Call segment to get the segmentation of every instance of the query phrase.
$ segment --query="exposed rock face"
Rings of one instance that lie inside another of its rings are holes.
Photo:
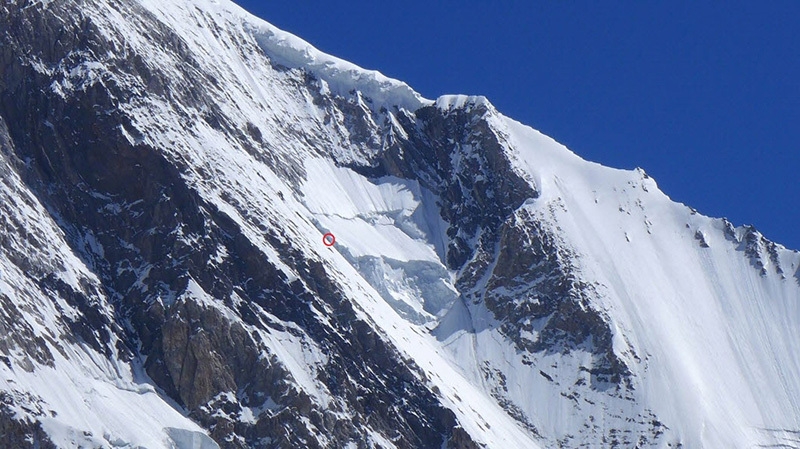
[[[56,447],[44,431],[39,421],[28,421],[16,419],[15,415],[10,406],[15,405],[15,399],[4,391],[0,396],[0,435],[3,439],[3,445],[6,447],[22,448],[55,449]],[[36,398],[28,397],[21,400],[24,404],[34,404],[37,402]],[[43,417],[46,413],[41,410],[34,410],[34,416]]]
[[[223,2],[158,2],[150,0],[14,1],[0,3],[0,371],[0,434],[15,447],[123,447],[282,448],[681,447],[684,443],[726,447],[727,423],[767,426],[749,415],[682,416],[713,402],[718,409],[739,410],[720,399],[703,375],[714,367],[701,364],[718,352],[735,361],[784,345],[779,333],[749,346],[740,333],[708,332],[722,349],[697,353],[655,321],[690,321],[678,281],[657,284],[664,294],[649,285],[684,269],[702,273],[690,286],[700,299],[690,305],[730,328],[753,314],[766,313],[752,325],[793,324],[797,286],[784,283],[786,269],[800,282],[800,258],[753,230],[675,210],[644,173],[585,172],[594,185],[575,174],[564,188],[558,175],[536,171],[553,159],[579,174],[574,155],[547,143],[536,157],[525,156],[518,131],[482,97],[445,96],[433,103],[414,96],[408,86],[321,56]],[[773,389],[753,387],[752,392],[775,394],[765,404],[792,411],[792,367],[785,372],[758,372],[782,382]],[[375,228],[383,232],[367,248],[389,235],[416,250],[390,257],[357,246]],[[325,218],[347,221],[358,233],[330,248],[319,243]],[[323,161],[343,179],[334,193],[313,190],[312,161]],[[738,293],[744,284],[754,296],[775,293],[779,320]],[[316,211],[311,195],[369,203],[349,212],[347,201]],[[674,403],[661,401],[674,382],[690,386]],[[744,280],[728,289],[718,281],[741,266]],[[604,218],[598,227],[578,220],[579,213]],[[670,252],[662,240],[634,246],[658,234],[663,226]],[[690,337],[709,323],[681,328]],[[654,273],[640,282],[639,263]],[[696,359],[670,358],[680,349]],[[55,410],[81,410],[75,418]],[[766,413],[752,402],[741,408]],[[791,433],[791,418],[779,424]]]
[[[401,115],[399,121],[406,137],[391,139],[389,148],[378,161],[383,172],[371,171],[372,175],[386,174],[419,180],[439,197],[442,217],[450,224],[447,233],[450,240],[446,255],[448,266],[461,272],[456,285],[467,303],[484,306],[499,320],[503,332],[520,350],[532,353],[570,351],[588,341],[596,358],[591,370],[593,384],[608,383],[620,386],[629,373],[623,362],[613,353],[611,328],[599,311],[593,310],[592,299],[598,295],[594,287],[578,280],[572,260],[575,256],[554,231],[546,226],[546,221],[519,207],[526,201],[537,199],[539,193],[511,167],[507,138],[490,124],[491,117],[498,112],[482,97],[472,97],[460,108],[437,105],[421,108],[413,115]],[[536,335],[535,341],[523,335]]]
[[[41,292],[63,299],[81,311],[75,322],[66,321],[71,336],[109,357],[146,359],[145,368],[155,383],[210,431],[221,447],[344,447],[348,441],[367,441],[364,428],[389,436],[398,447],[440,447],[457,425],[453,413],[441,406],[420,379],[419,374],[360,317],[320,265],[281,240],[279,228],[262,230],[302,278],[293,281],[273,266],[228,215],[207,202],[185,182],[186,164],[143,142],[121,107],[141,96],[167,97],[174,104],[211,107],[203,118],[212,126],[241,140],[250,140],[216,110],[204,86],[215,86],[209,75],[197,72],[182,40],[131,0],[114,4],[161,48],[185,62],[183,81],[168,77],[126,45],[124,39],[110,39],[84,11],[110,6],[101,2],[56,2],[48,7],[22,2],[1,5],[3,21],[0,109],[3,149],[9,163],[2,170],[15,170],[58,223],[72,248],[100,280],[102,291],[76,291],[55,276],[30,270],[27,255],[9,253],[41,288]],[[273,355],[264,336],[276,331],[289,334],[301,345],[323,349],[330,362],[313,376],[336,400],[325,408],[295,386],[293,377]],[[18,349],[38,364],[53,365],[48,347],[29,327],[16,311],[17,298],[2,297],[4,339],[0,348],[5,357]],[[76,95],[64,95],[48,86],[69,85],[76,71],[95,63],[104,65],[97,82],[87,82]],[[273,404],[247,424],[238,419],[243,407],[258,408],[266,402]],[[20,423],[17,431],[36,436],[39,429]],[[108,298],[108,315],[97,310],[100,296]],[[252,124],[248,130],[253,141],[264,140]],[[319,320],[317,310],[329,311],[325,324]],[[277,168],[291,161],[268,161]],[[220,302],[226,313],[206,302]],[[38,65],[50,68],[50,74],[37,71]],[[3,251],[14,251],[14,245],[3,244]],[[454,441],[469,441],[463,433]],[[27,231],[11,222],[18,233]]]
[[[417,110],[413,116],[406,114],[399,116],[406,138],[393,138],[379,162],[385,173],[408,179],[418,179],[441,199],[441,216],[450,226],[447,231],[450,242],[447,249],[446,262],[451,269],[462,269],[474,255],[477,246],[490,247],[497,243],[496,229],[526,200],[539,196],[510,166],[503,138],[487,121],[490,116],[497,113],[491,105],[477,96],[467,107],[450,109],[443,106],[429,106]]]

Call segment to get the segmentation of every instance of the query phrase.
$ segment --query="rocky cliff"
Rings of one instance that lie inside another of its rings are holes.
[[[790,444],[800,425],[800,366],[794,356],[800,329],[800,255],[764,238],[757,230],[702,216],[666,198],[643,171],[623,172],[588,163],[546,137],[503,116],[483,97],[453,96],[428,101],[403,84],[324,54],[227,2],[126,0],[12,1],[0,5],[0,224],[0,332],[0,429],[9,447],[324,447],[328,448],[629,447],[746,447],[750,444]],[[325,231],[337,235],[334,247],[322,243]]]

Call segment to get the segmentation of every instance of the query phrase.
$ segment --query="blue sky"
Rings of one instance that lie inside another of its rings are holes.
[[[706,215],[727,217],[736,224],[753,224],[772,240],[800,250],[800,63],[800,1],[734,2],[442,1],[322,1],[270,2],[238,0],[238,4],[275,25],[301,37],[326,52],[406,82],[428,99],[449,93],[484,94],[503,113],[544,132],[587,159],[620,168],[643,167],[673,199],[688,204]]]

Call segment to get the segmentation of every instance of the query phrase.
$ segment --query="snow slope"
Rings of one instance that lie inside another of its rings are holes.
[[[642,171],[620,172],[581,161],[536,132],[520,124],[505,119],[514,144],[520,148],[520,168],[539,177],[544,195],[530,208],[536,213],[548,214],[547,205],[559,204],[550,218],[565,238],[579,252],[580,269],[586,277],[600,283],[605,291],[600,306],[611,318],[616,329],[615,350],[631,359],[636,351],[644,361],[628,360],[636,376],[642,380],[641,392],[657,415],[678,433],[687,447],[750,447],[764,443],[765,435],[778,429],[793,431],[798,429],[800,379],[797,353],[793,348],[800,339],[800,299],[797,280],[782,271],[795,272],[800,264],[800,253],[779,247],[773,260],[761,253],[765,261],[763,274],[743,252],[744,228],[725,234],[729,224],[724,220],[707,218],[680,204],[670,201]],[[542,154],[543,142],[562,154]]]
[[[584,160],[553,140],[498,113],[485,97],[444,96],[434,101],[424,99],[405,84],[321,53],[303,41],[251,16],[229,1],[128,1],[123,9],[111,2],[97,0],[81,10],[111,47],[105,55],[84,55],[55,64],[30,63],[56,97],[75,98],[112,85],[128,89],[115,108],[125,117],[112,130],[134,148],[154,148],[171,164],[201,207],[219,212],[291,285],[312,285],[298,260],[319,265],[361,320],[398,353],[418,383],[456,417],[456,425],[483,447],[796,447],[800,425],[800,254],[768,241],[755,230],[704,216],[670,200],[642,170],[615,170]],[[189,419],[190,412],[145,374],[143,353],[128,359],[118,352],[104,354],[74,336],[68,322],[84,313],[53,294],[48,297],[14,260],[18,252],[77,291],[87,291],[108,322],[109,335],[122,335],[113,299],[105,296],[90,260],[102,260],[106,251],[91,235],[54,217],[16,173],[25,165],[9,156],[4,162],[3,204],[27,204],[6,210],[9,241],[3,245],[0,291],[22,309],[22,319],[54,357],[30,360],[30,350],[17,350],[1,368],[0,390],[19,397],[16,418],[39,422],[57,446],[217,448],[206,429]],[[215,311],[260,342],[258,355],[288,372],[292,389],[306,394],[310,403],[359,424],[359,442],[369,447],[402,447],[391,435],[382,434],[323,378],[337,363],[328,346],[310,337],[311,328],[331,327],[339,311],[309,303],[316,322],[288,322],[255,304],[251,307],[277,325],[263,330],[241,316],[247,285],[223,298],[190,276],[184,289],[150,297],[168,312],[190,302]],[[523,179],[532,194],[498,219],[497,230],[476,219],[468,261],[456,267],[448,259],[455,241],[474,223],[459,216],[482,195],[477,183],[493,175]],[[548,283],[581,285],[584,294],[575,305],[566,296],[556,298],[556,310],[523,325],[517,338],[508,330],[515,317],[498,312],[508,305],[531,311],[545,302],[535,288]],[[262,407],[242,407],[234,422],[255,425],[275,416],[280,406],[269,396]],[[540,265],[503,262],[527,251],[560,268],[559,279],[532,277]],[[586,313],[557,329],[583,336],[572,346],[543,337],[563,309],[567,319]],[[126,69],[129,53],[154,74],[150,79]],[[319,447],[331,447],[330,435],[307,421]],[[219,267],[235,256],[222,247],[207,263]],[[141,286],[154,267],[126,267]],[[244,404],[241,391],[220,391],[216,397]],[[67,3],[56,1],[33,5],[43,15]],[[79,235],[86,254],[75,255],[70,233]],[[484,268],[471,290],[459,289],[475,274],[474,265]],[[185,235],[182,241],[201,250],[203,236]],[[620,361],[613,373],[601,372],[608,357]],[[336,244],[329,249],[321,241],[325,232],[336,234]],[[517,228],[525,238],[501,244]],[[601,352],[606,328],[610,336],[609,354]],[[401,162],[416,163],[417,172],[404,171]],[[520,284],[499,281],[510,272]],[[30,245],[31,233],[46,245]],[[3,143],[4,154],[13,153],[13,144]],[[259,441],[269,448],[271,433]],[[484,143],[497,143],[497,155]]]

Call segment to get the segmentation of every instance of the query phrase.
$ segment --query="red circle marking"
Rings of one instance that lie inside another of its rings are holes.
[[[335,236],[331,233],[325,233],[323,236],[323,244],[326,246],[330,247],[334,245],[335,243]]]

